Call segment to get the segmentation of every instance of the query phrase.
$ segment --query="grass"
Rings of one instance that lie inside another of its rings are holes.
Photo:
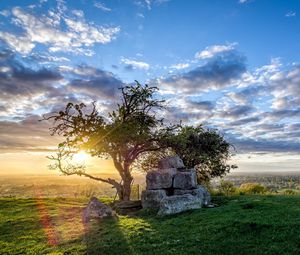
[[[238,196],[234,197],[219,197],[214,200],[221,206],[214,208],[191,211],[174,216],[159,218],[144,211],[133,217],[119,216],[118,220],[93,221],[88,225],[84,225],[81,220],[81,211],[87,201],[83,199],[66,199],[62,198],[52,199],[0,199],[0,254],[123,254],[252,254],[300,254],[300,196]]]

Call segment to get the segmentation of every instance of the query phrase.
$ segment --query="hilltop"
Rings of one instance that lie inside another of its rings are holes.
[[[88,226],[83,225],[81,219],[81,211],[87,201],[86,199],[47,198],[43,199],[22,199],[4,198],[0,199],[0,245],[1,249],[0,254],[138,254],[259,254],[300,254],[300,196],[239,196],[237,197],[215,197],[214,201],[220,206],[212,209],[202,209],[164,218],[158,218],[144,211],[134,217],[120,216],[118,221],[110,220],[99,222],[93,222]]]

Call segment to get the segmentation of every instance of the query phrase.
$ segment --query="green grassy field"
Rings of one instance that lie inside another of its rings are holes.
[[[227,198],[225,197],[215,198],[215,202],[221,206],[214,208],[187,212],[176,216],[161,218],[142,212],[134,217],[119,216],[119,220],[107,220],[100,222],[92,222],[86,227],[81,220],[81,211],[87,201],[83,199],[0,199],[0,254],[137,254],[253,254],[300,254],[300,196],[241,196]]]

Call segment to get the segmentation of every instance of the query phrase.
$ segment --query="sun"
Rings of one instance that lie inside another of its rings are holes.
[[[74,154],[73,159],[74,162],[80,164],[81,164],[85,163],[88,157],[88,154],[83,151],[79,151],[78,153]]]

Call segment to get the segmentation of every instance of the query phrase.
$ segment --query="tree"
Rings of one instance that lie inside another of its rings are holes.
[[[163,126],[163,120],[156,117],[156,110],[163,108],[163,101],[155,98],[154,93],[159,89],[147,85],[143,86],[136,81],[136,85],[121,87],[121,102],[114,111],[110,112],[107,116],[100,115],[97,111],[95,101],[92,105],[92,109],[88,113],[86,105],[82,103],[78,104],[68,103],[64,111],[57,112],[50,116],[44,116],[43,120],[53,120],[53,125],[51,129],[51,135],[61,135],[65,140],[59,144],[57,155],[48,157],[55,162],[49,167],[52,169],[57,169],[66,175],[76,175],[83,176],[112,185],[116,190],[120,200],[130,200],[131,185],[133,180],[131,172],[133,163],[143,154],[149,152],[157,151],[162,149],[162,145],[159,141],[164,140],[174,128]],[[72,163],[72,156],[80,150],[84,150],[92,156],[110,158],[112,159],[115,167],[121,178],[121,183],[111,178],[104,178],[91,175],[85,171],[85,166]]]
[[[224,193],[227,196],[232,193],[237,189],[235,188],[233,183],[229,181],[222,179],[220,182],[219,188],[220,192]]]
[[[196,127],[190,126],[182,126],[164,140],[160,141],[161,146],[169,148],[167,152],[162,153],[160,152],[148,153],[142,164],[145,170],[155,167],[158,160],[167,155],[177,155],[181,157],[187,168],[195,168],[197,171],[198,181],[201,183],[207,183],[211,178],[218,177],[222,177],[232,169],[238,167],[227,163],[231,156],[230,149],[231,145],[215,130],[205,129],[201,126]]]

